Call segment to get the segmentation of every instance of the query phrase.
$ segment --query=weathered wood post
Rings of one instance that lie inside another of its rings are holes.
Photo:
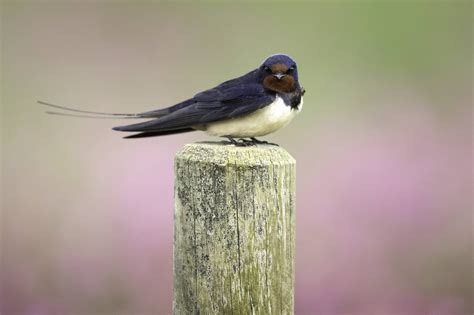
[[[295,203],[295,160],[282,148],[269,145],[259,145],[255,147],[238,147],[216,143],[187,144],[177,155],[175,162],[174,275],[174,294],[173,309],[175,314],[293,314],[294,304]]]

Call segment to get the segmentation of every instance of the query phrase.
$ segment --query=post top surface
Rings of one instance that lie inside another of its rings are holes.
[[[225,165],[230,163],[244,165],[271,165],[269,164],[283,165],[296,164],[295,160],[284,148],[273,145],[260,144],[255,146],[240,147],[220,142],[196,142],[198,143],[187,144],[176,154],[176,160],[185,160],[198,161],[206,163],[212,163],[220,165]]]

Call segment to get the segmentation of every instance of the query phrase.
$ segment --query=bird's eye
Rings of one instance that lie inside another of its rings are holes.
[[[271,70],[268,66],[264,66],[263,69],[267,72],[271,72]]]
[[[294,66],[290,66],[292,67],[288,68],[287,72],[292,72],[296,69],[295,68]]]

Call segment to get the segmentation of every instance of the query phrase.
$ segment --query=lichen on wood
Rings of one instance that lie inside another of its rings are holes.
[[[295,160],[282,148],[269,145],[259,145],[255,147],[238,147],[216,143],[198,143],[187,145],[177,154],[175,164],[174,292],[173,309],[176,314],[293,314],[294,302],[295,203]]]

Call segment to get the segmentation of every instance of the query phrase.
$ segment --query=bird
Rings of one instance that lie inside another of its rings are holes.
[[[192,97],[174,105],[165,108],[133,114],[115,113],[109,113],[81,110],[40,101],[37,102],[46,106],[82,114],[65,113],[50,111],[46,113],[60,115],[99,118],[132,118],[149,119],[144,122],[114,127],[115,131],[135,133],[124,137],[133,139],[183,133],[199,130],[205,132],[209,135],[227,138],[230,144],[237,146],[248,146],[260,144],[274,144],[256,138],[267,135],[287,125],[302,109],[305,90],[299,83],[297,65],[293,58],[285,54],[276,54],[268,57],[255,69],[239,77],[224,82],[214,87],[198,93]]]

